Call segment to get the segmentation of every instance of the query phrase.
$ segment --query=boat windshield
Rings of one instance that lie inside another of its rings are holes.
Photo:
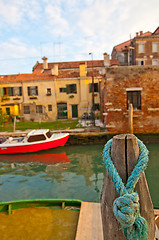
[[[28,142],[33,142],[46,140],[46,138],[44,134],[41,134],[37,135],[33,135],[28,138]]]
[[[49,130],[46,134],[46,135],[49,139],[52,135],[50,131]]]

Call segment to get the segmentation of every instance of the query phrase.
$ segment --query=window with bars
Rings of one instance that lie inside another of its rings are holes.
[[[43,110],[42,105],[36,105],[36,113],[43,113]]]
[[[127,91],[127,109],[129,109],[129,104],[132,104],[133,105],[133,109],[136,110],[141,110],[141,91]]]
[[[52,111],[52,105],[48,105],[48,111]]]
[[[24,114],[30,114],[30,106],[24,106]]]

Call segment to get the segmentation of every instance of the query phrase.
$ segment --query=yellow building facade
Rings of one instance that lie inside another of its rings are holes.
[[[53,121],[59,119],[63,119],[82,118],[84,114],[88,114],[92,112],[92,79],[94,83],[94,106],[93,110],[96,115],[100,115],[100,83],[103,77],[100,73],[100,71],[103,66],[103,60],[93,61],[94,66],[92,70],[92,61],[81,62],[52,63],[47,63],[47,58],[43,58],[43,63],[37,63],[33,69],[33,73],[29,74],[8,75],[0,76],[0,86],[1,100],[0,105],[2,112],[13,117],[16,116],[25,121]]]

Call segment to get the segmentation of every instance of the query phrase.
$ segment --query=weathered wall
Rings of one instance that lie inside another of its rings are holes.
[[[108,132],[117,133],[126,133],[129,131],[128,126],[128,121],[127,98],[127,88],[141,88],[141,110],[134,110],[133,113],[134,133],[152,133],[159,132],[159,67],[155,66],[130,66],[128,67],[111,67],[107,69],[106,78],[106,84],[103,83],[103,95],[102,94],[103,102],[103,121],[105,122]],[[104,88],[105,84],[105,90]]]

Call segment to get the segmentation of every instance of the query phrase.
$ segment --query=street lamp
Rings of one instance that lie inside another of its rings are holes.
[[[90,56],[91,54],[92,60],[92,88],[91,86],[92,94],[92,125],[95,126],[95,114],[94,109],[95,111],[94,106],[95,108],[94,103],[94,75],[93,60],[93,53],[89,53]]]

